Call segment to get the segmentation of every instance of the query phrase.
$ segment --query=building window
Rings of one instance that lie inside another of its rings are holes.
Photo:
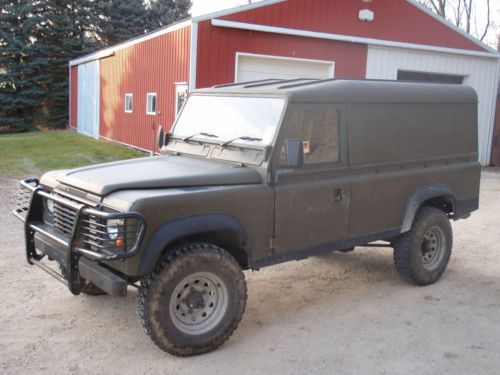
[[[397,80],[400,81],[426,82],[435,83],[462,84],[465,77],[460,75],[445,74],[424,72],[408,71],[402,70],[398,70],[397,76]]]
[[[155,93],[148,93],[147,95],[146,110],[146,114],[151,115],[156,115],[157,113],[157,94]]]
[[[337,109],[319,106],[303,106],[301,105],[291,109],[286,126],[286,132],[285,139],[299,139],[303,142],[304,160],[304,164],[310,164],[333,163],[338,162],[340,158],[339,134],[340,122],[339,110]],[[280,154],[280,159],[279,164],[283,166],[286,162],[285,149],[283,144]]]
[[[132,113],[133,111],[133,94],[129,93],[126,93],[125,96],[125,112],[128,113]]]
[[[177,117],[177,115],[180,111],[187,97],[188,91],[188,85],[185,83],[177,83],[175,84],[176,96],[175,113]]]

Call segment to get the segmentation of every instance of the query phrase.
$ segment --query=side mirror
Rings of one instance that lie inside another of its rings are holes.
[[[286,166],[290,168],[295,168],[303,166],[304,161],[303,144],[301,140],[297,139],[289,139],[285,141],[286,162]]]
[[[157,137],[158,143],[158,147],[161,149],[163,147],[165,140],[165,134],[162,126],[159,126],[158,131]]]

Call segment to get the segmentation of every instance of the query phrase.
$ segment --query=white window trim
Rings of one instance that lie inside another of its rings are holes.
[[[131,93],[125,93],[125,98],[124,107],[125,113],[133,113],[133,94]],[[131,99],[131,109],[129,110],[127,110],[127,98],[130,97]]]
[[[157,115],[158,105],[157,97],[157,93],[155,92],[148,92],[146,96],[146,114],[149,115]],[[156,110],[157,111],[153,112],[148,111],[148,98],[154,95],[156,98]]]
[[[329,66],[328,71],[329,78],[334,78],[335,68],[335,61],[323,60],[310,59],[304,58],[298,58],[283,56],[274,55],[256,54],[252,53],[236,52],[235,63],[235,77],[234,75],[235,82],[238,82],[238,74],[240,57],[253,57],[266,59],[273,60],[281,60],[301,62],[315,63],[327,65]]]

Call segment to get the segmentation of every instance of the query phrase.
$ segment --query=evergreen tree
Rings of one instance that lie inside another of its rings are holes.
[[[43,76],[39,83],[45,94],[40,110],[47,125],[53,127],[63,127],[67,124],[68,112],[68,61],[73,58],[90,52],[100,46],[95,35],[98,19],[93,12],[94,1],[88,0],[44,0],[43,5],[43,17],[40,28],[39,43],[43,48],[43,54],[46,60],[42,70]]]
[[[103,17],[101,21],[101,27],[102,31],[101,38],[104,44],[108,46],[117,44],[121,42],[144,34],[147,28],[146,9],[144,2],[141,0],[108,0],[103,8]]]
[[[30,1],[20,0],[2,1],[0,8],[0,131],[26,131],[32,129],[36,120],[36,111],[44,97],[44,93],[38,83],[41,77],[41,69],[45,63],[42,50],[37,39],[39,32],[40,8]]]
[[[189,17],[189,12],[192,5],[191,0],[151,0],[148,10],[148,31],[163,27],[175,22]]]
[[[4,127],[12,131],[27,131],[37,126],[60,127],[66,126],[68,115],[68,61],[106,46],[112,45],[137,36],[189,16],[190,0],[148,0],[146,4],[141,0],[0,0],[0,133]]]
[[[165,26],[182,19],[189,17],[189,11],[191,7],[191,0],[150,0],[145,2],[141,0],[106,0],[102,11],[103,15],[101,22],[101,39],[104,45],[109,46],[143,35],[144,33],[152,31]]]

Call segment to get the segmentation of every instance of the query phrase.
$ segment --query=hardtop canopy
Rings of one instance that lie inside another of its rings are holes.
[[[478,103],[477,95],[473,87],[461,85],[380,80],[331,79],[320,80],[303,78],[290,80],[271,79],[239,83],[220,85],[205,89],[195,90],[193,94],[247,95],[284,96],[291,102],[348,103],[450,103],[464,104]]]

